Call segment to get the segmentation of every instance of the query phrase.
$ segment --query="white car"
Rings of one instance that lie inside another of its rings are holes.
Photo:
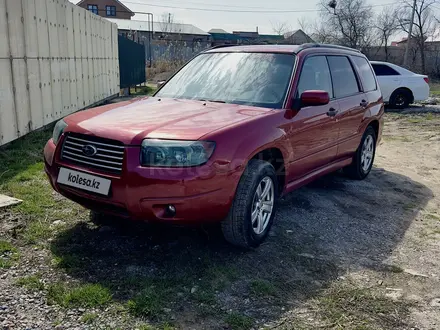
[[[417,74],[399,66],[386,62],[370,61],[379,82],[379,86],[382,92],[384,102],[389,104],[390,106],[398,108],[404,108],[415,101],[425,101],[429,96],[430,92],[428,76]]]

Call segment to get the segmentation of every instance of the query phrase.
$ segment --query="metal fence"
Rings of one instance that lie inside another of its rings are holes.
[[[146,63],[144,45],[137,43],[126,38],[122,36],[118,36],[119,48],[119,55],[120,77],[120,88],[126,88],[135,85],[140,84],[146,81]]]
[[[159,43],[153,41],[150,47],[145,47],[145,57],[148,59],[152,58],[152,62],[157,61],[187,61],[200,52],[210,47],[212,43],[206,42],[193,42],[171,41],[162,41]]]
[[[0,145],[4,144],[80,109],[87,107],[111,96],[119,93],[118,33],[116,25],[65,0],[0,0]]]

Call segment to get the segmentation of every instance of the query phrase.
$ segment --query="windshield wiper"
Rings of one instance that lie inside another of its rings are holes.
[[[226,103],[225,101],[219,100],[213,100],[199,99],[199,101],[205,102],[209,102],[222,103]]]

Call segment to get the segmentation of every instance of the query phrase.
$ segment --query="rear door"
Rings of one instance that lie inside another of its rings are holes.
[[[299,98],[304,91],[315,90],[323,90],[328,92],[330,97],[330,104],[319,106],[303,107],[290,121],[287,129],[287,133],[294,155],[294,159],[288,170],[288,180],[292,181],[301,177],[331,162],[336,158],[337,150],[338,126],[337,128],[335,116],[327,114],[332,111],[337,112],[339,108],[338,102],[334,99],[330,73],[327,61],[325,55],[311,55],[306,58],[302,66],[296,94],[296,98]]]
[[[336,117],[339,130],[338,145],[338,150],[337,157],[342,158],[349,155],[356,150],[358,144],[357,139],[360,124],[364,115],[365,111],[368,106],[368,101],[366,95],[362,92],[360,83],[354,69],[353,65],[348,56],[339,55],[341,56],[327,56],[332,78],[335,97],[339,104],[339,111]]]
[[[392,93],[400,86],[402,82],[401,75],[395,70],[389,66],[384,64],[372,63],[373,69],[377,77],[380,89],[382,93],[383,98],[385,102],[389,102],[389,99]]]

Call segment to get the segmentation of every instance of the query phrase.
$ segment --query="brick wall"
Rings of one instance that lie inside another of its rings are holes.
[[[98,6],[98,11],[99,15],[103,17],[114,18],[127,19],[131,19],[131,18],[133,14],[130,12],[123,6],[117,1],[111,0],[87,0],[79,4],[79,6],[85,9],[88,9],[88,5],[94,5]],[[115,6],[116,8],[116,16],[107,16],[106,6]]]

